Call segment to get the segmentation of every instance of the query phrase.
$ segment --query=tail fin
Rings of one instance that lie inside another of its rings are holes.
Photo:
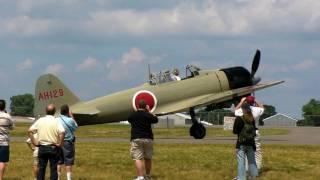
[[[48,104],[54,104],[58,110],[63,104],[67,104],[70,106],[80,101],[79,98],[72,93],[57,77],[51,74],[47,74],[39,77],[36,84],[35,91],[35,99],[34,114],[36,118],[45,115],[45,109]]]

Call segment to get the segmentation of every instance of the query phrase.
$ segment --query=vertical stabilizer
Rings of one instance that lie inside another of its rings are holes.
[[[46,106],[51,103],[55,105],[58,111],[63,104],[67,104],[70,106],[80,101],[79,98],[72,93],[57,77],[51,74],[47,74],[40,76],[37,81],[35,89],[35,99],[34,114],[36,118],[40,116],[46,115],[45,110]]]

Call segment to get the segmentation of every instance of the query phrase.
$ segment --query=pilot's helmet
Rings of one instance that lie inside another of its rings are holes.
[[[176,68],[174,68],[172,72],[173,72],[173,74],[178,76],[179,74],[179,70]]]

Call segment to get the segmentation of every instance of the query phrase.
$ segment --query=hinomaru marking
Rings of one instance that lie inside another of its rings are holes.
[[[41,92],[38,95],[38,100],[41,101],[46,100],[53,99],[64,96],[64,92],[63,89],[55,89],[53,90]]]

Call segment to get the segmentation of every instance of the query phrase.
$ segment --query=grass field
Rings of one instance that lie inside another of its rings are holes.
[[[162,179],[175,180],[179,179],[190,180],[207,179],[218,180],[222,179],[231,180],[236,174],[236,165],[234,145],[194,144],[156,144],[154,148],[155,149],[153,173],[154,179]],[[104,179],[108,180],[133,179],[135,173],[132,160],[129,155],[129,143],[77,143],[76,148],[76,164],[74,170],[74,179],[84,180],[87,179]],[[319,179],[320,175],[320,155],[319,150],[320,146],[293,146],[263,145],[264,161],[264,165],[262,173],[259,179],[264,180],[274,179],[275,180],[307,179],[314,180]],[[11,160],[6,171],[6,179],[31,179],[31,170],[32,156],[30,151],[24,143],[11,142]]]
[[[165,144],[161,143],[154,146],[154,154],[153,179],[178,180],[196,180],[200,179],[213,180],[217,180],[224,179],[229,180],[236,176],[236,163],[234,145],[202,144]],[[128,138],[128,143],[120,142],[116,143],[106,142],[76,142],[76,163],[74,169],[74,179],[81,180],[91,179],[104,180],[134,179],[135,173],[134,166],[129,154],[129,145],[130,127],[126,125],[119,125],[110,124],[106,125],[99,125],[80,127],[77,133],[77,137],[117,137]],[[271,145],[263,145],[264,163],[263,169],[259,180],[278,180],[305,179],[315,180],[320,178],[320,146]],[[15,179],[20,180],[31,179],[31,175],[32,154],[25,143],[21,142],[11,142],[11,151],[10,162],[6,170],[5,179]],[[188,128],[182,127],[171,129],[154,129],[155,138],[180,137],[188,137]],[[20,137],[25,137],[28,128],[31,124],[18,123],[11,136]],[[207,137],[228,136],[233,136],[230,131],[224,131],[219,128],[208,128]],[[287,134],[289,130],[283,129],[262,129],[262,135],[274,135]]]

